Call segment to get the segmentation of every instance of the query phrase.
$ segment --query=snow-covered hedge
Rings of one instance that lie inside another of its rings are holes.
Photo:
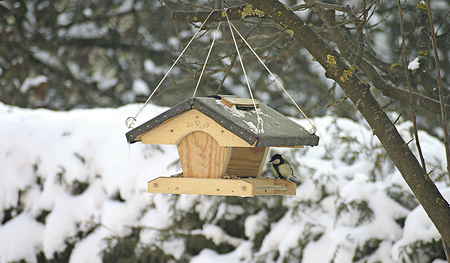
[[[318,118],[313,120],[319,129],[320,142],[318,147],[291,150],[285,149],[271,149],[286,155],[296,167],[296,173],[302,182],[298,187],[296,196],[254,198],[150,194],[146,192],[147,181],[156,177],[180,172],[176,146],[127,145],[124,134],[127,130],[123,120],[135,114],[141,105],[130,105],[116,109],[75,110],[68,112],[22,109],[0,104],[0,262],[24,261],[31,262],[44,262],[48,260],[82,262],[155,260],[169,262],[270,262],[274,261],[331,262],[444,262],[440,236],[370,130],[363,124],[346,119]],[[445,170],[444,147],[440,141],[420,131],[421,142],[431,175],[446,199],[450,201],[450,186]],[[140,117],[141,122],[163,112],[163,108],[149,105]],[[397,125],[407,142],[411,137],[411,123],[404,121]],[[271,176],[267,169],[264,176]]]

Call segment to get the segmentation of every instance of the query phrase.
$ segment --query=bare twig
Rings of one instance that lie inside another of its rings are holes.
[[[430,24],[430,29],[432,44],[434,55],[436,67],[437,80],[438,84],[439,92],[439,97],[441,109],[441,114],[443,131],[444,135],[444,142],[446,150],[447,164],[447,169],[450,177],[450,149],[448,136],[447,125],[447,121],[444,100],[443,85],[440,73],[440,66],[439,59],[436,42],[436,38],[434,29],[434,25],[432,17],[430,2],[431,1],[427,0],[427,5],[428,17]],[[448,258],[448,259],[450,263],[450,258]]]
[[[398,4],[400,24],[400,28],[402,40],[402,48],[403,58],[405,66],[404,68],[405,70],[405,76],[407,81],[409,92],[409,101],[411,113],[411,117],[413,124],[414,135],[417,148],[422,165],[422,167],[426,173],[426,166],[421,147],[418,134],[417,127],[416,118],[414,108],[412,90],[411,80],[410,79],[407,64],[408,66],[408,61],[406,53],[405,35],[404,31],[402,15],[402,10],[400,0],[398,0]]]
[[[437,79],[439,91],[439,97],[441,109],[441,114],[443,131],[444,135],[444,143],[446,151],[447,165],[447,169],[449,177],[450,175],[450,149],[448,136],[447,125],[447,121],[444,100],[443,89],[443,85],[440,73],[440,67],[439,58],[437,50],[436,39],[434,28],[434,25],[432,17],[430,2],[431,1],[427,0],[427,5],[428,17],[430,24],[430,29],[432,44],[434,55],[436,67]],[[450,250],[448,245],[443,238],[442,241],[443,247],[448,262],[450,263]]]
[[[363,18],[361,24],[359,19],[354,19],[355,23],[359,24],[356,29],[357,29],[357,36],[356,40],[358,45],[358,48],[356,58],[353,64],[358,65],[359,65],[364,55],[365,42],[364,37],[364,31],[368,24],[368,22],[372,17],[379,3],[379,0],[375,0],[367,7],[364,6],[362,17],[363,15]],[[353,13],[353,9],[350,9],[348,13]],[[369,11],[373,8],[373,9],[371,13],[369,15]],[[364,4],[365,6],[365,2],[364,0]],[[352,14],[355,18],[354,14]]]
[[[173,10],[168,6],[167,6],[165,2],[161,0],[158,0],[162,6],[163,5],[170,13],[173,13]]]

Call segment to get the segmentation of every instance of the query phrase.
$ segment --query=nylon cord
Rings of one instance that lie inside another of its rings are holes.
[[[225,13],[227,20],[231,33],[233,40],[239,59],[243,72],[244,76],[246,80],[248,89],[254,106],[257,117],[257,130],[258,134],[264,132],[263,125],[263,121],[259,114],[258,110],[256,106],[255,100],[253,96],[249,82],[244,66],[235,37],[233,31],[233,27],[239,35],[240,35],[236,28],[235,29],[234,24],[232,29],[232,24],[229,19],[226,10]]]
[[[317,130],[317,128],[298,105],[286,90],[283,86],[274,75],[257,54],[254,50],[245,39],[234,26],[232,23],[231,26],[235,29],[237,33],[249,48],[258,59],[268,72],[274,79],[281,89],[285,92],[292,102],[302,114],[312,127],[310,133],[315,134]]]
[[[209,13],[209,14],[191,39],[183,50],[175,61],[161,80],[157,86],[148,98],[144,104],[135,116],[136,117],[128,117],[125,122],[126,126],[130,129],[131,129],[138,116],[149,102],[152,97],[159,88],[162,83],[166,78],[176,64],[182,56],[192,42],[203,27],[204,25],[215,10],[214,10]]]
[[[259,114],[256,104],[249,82],[239,50],[237,44],[233,31],[233,28],[244,42],[258,59],[267,71],[274,79],[279,86],[286,94],[292,102],[310,124],[312,127],[310,133],[314,134],[317,130],[316,126],[312,122],[298,105],[287,91],[262,60],[233,24],[229,20],[227,12],[225,11],[226,18],[230,29],[233,40],[240,62],[250,95],[254,106],[258,121],[257,127],[258,133],[264,132],[263,125],[263,121]],[[215,10],[212,10],[203,22],[197,31],[180,54],[164,76],[156,87],[147,99],[144,104],[135,116],[136,117],[128,117],[125,122],[127,127],[131,129],[138,116],[149,102],[155,93],[159,88],[168,75],[187,49],[201,30],[209,18]],[[195,97],[197,90],[205,69],[211,52],[220,27],[221,23],[220,21],[209,50],[207,56],[192,97]]]
[[[212,41],[211,45],[206,58],[203,68],[200,75],[196,86],[193,94],[192,97],[195,97],[197,90],[203,75],[205,69],[211,52],[215,42],[218,32],[220,28],[221,22],[219,22],[218,26],[214,35],[214,37]]]

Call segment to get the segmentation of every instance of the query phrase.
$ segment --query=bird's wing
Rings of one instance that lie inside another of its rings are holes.
[[[274,174],[276,177],[280,177],[280,173],[279,172],[274,166],[273,164],[272,166],[272,170]]]

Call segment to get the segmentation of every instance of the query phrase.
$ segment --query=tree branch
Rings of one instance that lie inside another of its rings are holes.
[[[430,98],[425,96],[418,93],[412,92],[412,96],[413,104],[423,108],[437,114],[440,114],[440,105],[439,101]],[[383,80],[385,86],[375,85],[375,87],[381,91],[383,95],[389,97],[407,102],[409,99],[409,95],[408,91],[398,88],[388,84]],[[450,105],[446,104],[445,106],[445,110],[449,115],[450,111]],[[380,77],[381,81],[383,79]]]
[[[250,5],[244,5],[236,6],[225,9],[230,20],[235,20],[254,17],[265,18],[266,16],[263,12],[259,10],[254,8]],[[203,22],[208,16],[212,12],[208,11],[174,11],[172,14],[172,21],[195,22]],[[226,17],[222,10],[214,10],[211,15],[208,21],[226,21]]]
[[[327,78],[332,78],[345,92],[372,128],[373,132],[379,139],[407,183],[437,228],[446,243],[450,243],[450,208],[448,203],[442,196],[432,180],[427,175],[387,115],[370,92],[369,86],[359,79],[343,60],[340,55],[328,46],[320,36],[289,8],[277,0],[244,0],[251,5],[250,10],[257,10],[261,17],[270,17],[301,43],[322,66],[325,70]],[[376,73],[376,81],[382,81],[376,85],[383,83],[385,89],[387,83]],[[376,72],[370,64],[366,62],[365,65],[370,67]],[[202,21],[198,17],[196,21]]]
[[[422,166],[426,173],[426,166],[425,159],[424,159],[420,142],[417,129],[417,125],[414,107],[413,105],[412,88],[411,81],[409,76],[408,69],[407,67],[404,67],[405,71],[405,74],[408,86],[409,94],[409,102],[411,114],[411,117],[413,125],[413,129],[415,140],[416,145],[422,165]],[[406,52],[405,36],[403,22],[403,16],[402,11],[401,4],[400,0],[397,0],[398,6],[400,23],[400,27],[402,42],[402,52],[404,64],[407,65],[408,63]]]
[[[385,62],[380,59],[372,54],[366,52],[364,56],[368,61],[374,65],[384,73],[393,75],[402,79],[402,81],[406,81],[404,73],[404,66],[400,64],[396,65],[393,65]],[[431,75],[427,72],[420,70],[411,71],[410,69],[409,73],[413,82],[422,86],[423,87],[427,87],[431,90],[437,88],[437,80]]]
[[[378,72],[371,63],[373,60],[377,60],[382,63],[384,63],[373,55],[365,54],[364,57],[370,56],[373,59],[368,62],[364,59],[359,59],[359,64],[358,64],[376,88],[381,91],[383,95],[389,97],[407,102],[409,102],[409,95],[408,91],[397,88],[389,84],[380,76]],[[334,11],[330,10],[326,10],[319,8],[315,8],[313,0],[305,1],[314,8],[311,9],[320,16],[327,26],[327,27],[339,49],[343,57],[348,61],[355,61],[358,57],[357,53],[353,52],[350,47],[346,44],[348,41],[340,31],[338,26],[335,22],[334,17]],[[441,113],[440,102],[420,94],[412,92],[413,97],[412,102],[416,105],[433,112],[437,114]],[[445,110],[450,114],[450,105],[446,105]],[[422,84],[425,80],[425,77],[417,77],[413,79],[421,79]],[[390,68],[388,65],[386,68]]]
[[[317,33],[310,28],[306,23],[291,10],[277,0],[269,0],[265,1],[253,0],[244,0],[247,2],[264,11],[266,15],[271,16],[273,20],[282,26],[301,43],[322,66],[326,72],[326,76],[335,80],[349,97],[372,128],[374,133],[379,139],[383,146],[389,154],[405,180],[435,225],[445,242],[450,243],[450,208],[448,202],[444,199],[435,185],[425,172],[389,118],[370,92],[368,86],[361,81],[344,62],[341,57],[324,42]]]
[[[384,96],[386,96],[407,102],[409,102],[409,95],[407,91],[395,87],[389,84],[380,76],[375,68],[369,63],[363,59],[359,59],[359,65],[367,75],[376,88],[380,90]],[[257,9],[252,8],[252,6],[250,4],[231,7],[226,9],[228,17],[235,20],[247,17],[259,17],[264,18],[268,17],[265,13]],[[172,21],[195,22],[203,22],[210,13],[209,11],[173,11],[172,16]],[[418,106],[437,114],[441,113],[439,101],[414,92],[412,93],[414,105]],[[348,12],[348,8],[343,7],[339,8],[339,6],[308,1],[308,4],[300,6],[296,9],[310,7],[324,12],[327,10],[336,10]],[[434,78],[420,71],[412,74],[412,80],[416,83],[430,87],[435,85],[436,82]],[[373,56],[369,56],[369,62],[376,63],[377,67],[388,73],[399,75],[403,75],[401,68],[393,69],[386,63]],[[226,21],[226,17],[223,16],[221,10],[214,10],[208,21]],[[346,46],[340,49],[343,55],[348,61],[352,61],[356,59],[356,55],[351,52],[343,52],[343,50],[349,51],[350,47]],[[336,42],[342,44],[346,42],[343,36],[338,37],[334,34],[338,29],[337,25],[333,25],[333,29],[328,28],[335,38]],[[450,115],[450,105],[445,105],[446,113]],[[365,59],[368,54],[364,54]],[[382,64],[379,68],[380,62]]]
[[[426,0],[428,17],[430,24],[430,28],[431,38],[433,49],[436,66],[436,71],[439,90],[439,97],[441,105],[441,110],[442,126],[444,134],[444,142],[446,151],[447,165],[447,170],[450,172],[450,148],[448,135],[447,124],[447,120],[444,101],[444,89],[440,73],[440,68],[439,55],[437,49],[436,39],[434,25],[431,11],[430,0]],[[450,244],[448,240],[443,244],[446,245]],[[448,246],[445,251],[448,257]],[[449,260],[450,262],[450,258],[446,258]]]

